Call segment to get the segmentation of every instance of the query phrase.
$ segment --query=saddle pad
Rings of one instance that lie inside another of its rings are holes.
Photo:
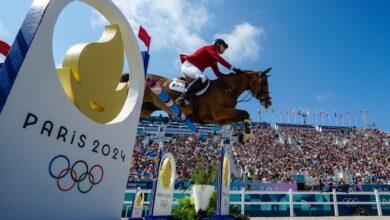
[[[186,90],[184,81],[180,80],[176,78],[174,78],[169,84],[169,89],[175,91],[182,93],[184,93]]]
[[[169,89],[182,93],[184,93],[186,91],[185,82],[182,80],[175,78],[169,83]],[[203,89],[202,89],[194,95],[199,96],[206,92],[210,84],[210,80],[207,80],[206,84]]]

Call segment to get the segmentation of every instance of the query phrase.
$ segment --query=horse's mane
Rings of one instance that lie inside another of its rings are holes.
[[[221,80],[233,78],[239,76],[243,74],[246,74],[250,72],[257,72],[253,70],[244,70],[241,72],[233,75],[229,75],[222,77],[218,78],[214,80],[211,81],[219,81]]]

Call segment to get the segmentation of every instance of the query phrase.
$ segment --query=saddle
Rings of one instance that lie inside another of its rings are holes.
[[[184,93],[189,84],[193,81],[193,79],[182,76],[179,76],[175,78],[169,83],[169,89],[180,93]],[[209,87],[210,85],[210,81],[208,78],[207,81],[202,85],[203,87],[194,95],[199,96],[205,93]]]

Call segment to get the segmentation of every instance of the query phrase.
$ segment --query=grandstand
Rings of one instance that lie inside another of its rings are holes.
[[[376,189],[384,193],[390,191],[390,133],[374,129],[339,126],[326,126],[278,123],[274,124],[264,123],[253,123],[253,137],[241,142],[242,138],[243,124],[237,123],[230,128],[233,142],[231,164],[231,203],[240,205],[242,189],[246,191],[245,202],[253,205],[241,205],[241,209],[245,208],[245,213],[251,216],[291,216],[286,205],[269,205],[269,203],[285,202],[289,196],[276,194],[287,194],[291,188],[294,194],[293,200],[298,203],[303,201],[304,205],[294,205],[294,215],[303,216],[327,216],[336,215],[335,208],[330,204],[318,205],[324,203],[333,201],[332,193],[342,193],[336,197],[339,201],[368,203],[371,205],[339,205],[337,215],[355,215],[360,209],[371,216],[379,213],[375,205],[376,198],[372,192]],[[163,117],[152,121],[144,120],[139,123],[139,131],[132,161],[130,165],[130,172],[126,197],[128,201],[132,197],[132,193],[138,185],[144,189],[151,189],[157,163],[159,148],[163,146],[164,151],[169,151],[175,156],[177,165],[177,174],[175,199],[188,195],[191,184],[191,173],[197,167],[209,164],[216,164],[218,159],[218,152],[221,148],[220,135],[222,127],[216,126],[201,126],[202,140],[196,139],[183,124]],[[382,205],[381,214],[390,215],[389,205]],[[386,194],[377,197],[383,202],[390,202],[390,196]],[[124,205],[123,216],[125,216],[129,206]],[[319,204],[314,205],[305,205],[308,201]]]
[[[234,172],[233,179],[241,181],[250,181],[266,183],[297,183],[297,179],[305,185],[300,185],[300,189],[325,189],[347,185],[353,186],[357,184],[372,183],[390,184],[390,150],[389,146],[390,134],[379,130],[350,127],[302,125],[298,124],[282,124],[254,123],[253,137],[243,143],[235,143],[233,147],[234,164],[238,172]],[[178,122],[172,122],[164,123],[160,120],[148,121],[144,120],[139,123],[139,132],[130,171],[129,181],[150,181],[153,177],[156,160],[158,153],[159,141],[164,142],[164,150],[174,153],[178,164],[178,179],[189,181],[190,174],[194,167],[204,164],[216,163],[217,153],[219,148],[218,133],[221,128],[217,126],[203,126],[200,130],[205,137],[203,141],[195,140],[186,126]],[[232,134],[238,137],[243,125],[237,124],[232,127]]]

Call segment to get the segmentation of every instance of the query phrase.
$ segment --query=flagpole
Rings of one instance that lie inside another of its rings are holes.
[[[282,123],[282,109],[280,109],[279,120],[280,123]]]
[[[351,127],[351,122],[349,113],[348,112],[348,117],[349,127]]]
[[[275,124],[274,111],[274,109],[272,109],[272,120],[273,124]]]
[[[296,124],[296,110],[294,108],[293,110],[294,124]]]
[[[290,119],[288,111],[288,110],[287,108],[287,113],[288,121],[288,125],[290,123]]]

